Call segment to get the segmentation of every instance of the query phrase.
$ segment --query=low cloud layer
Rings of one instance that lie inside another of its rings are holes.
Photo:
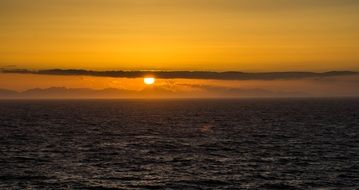
[[[153,76],[160,79],[202,79],[225,80],[282,80],[300,79],[311,78],[323,78],[344,76],[348,76],[359,75],[359,72],[347,71],[333,71],[320,73],[310,72],[270,72],[256,73],[234,72],[218,72],[196,71],[101,71],[79,70],[65,70],[59,69],[34,71],[30,70],[18,69],[10,70],[12,69],[1,69],[1,73],[24,74],[54,75],[75,76],[88,76],[105,77],[128,78],[141,78],[145,76]]]
[[[132,90],[115,89],[111,88],[99,90],[83,88],[67,88],[63,87],[39,88],[29,89],[21,92],[4,89],[0,89],[0,99],[33,99],[54,98],[58,99],[69,98],[136,98],[221,98],[234,98],[257,97],[298,97],[305,96],[308,95],[300,92],[294,92],[274,91],[263,89],[257,89],[229,88],[209,86],[197,86],[198,91],[189,92],[179,91],[172,91],[172,90],[160,87],[152,88],[146,88],[138,91]]]

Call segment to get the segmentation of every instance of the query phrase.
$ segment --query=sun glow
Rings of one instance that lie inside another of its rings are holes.
[[[151,85],[155,83],[155,78],[151,77],[146,78],[148,77],[144,78],[144,83],[147,85]]]

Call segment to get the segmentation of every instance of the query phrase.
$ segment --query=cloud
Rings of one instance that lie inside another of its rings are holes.
[[[277,92],[269,90],[256,88],[254,89],[232,88],[210,86],[206,85],[199,85],[195,87],[202,90],[200,91],[192,92],[176,91],[176,92],[165,88],[159,87],[152,88],[152,87],[137,91],[135,90],[127,90],[111,88],[98,90],[85,88],[69,88],[61,87],[39,88],[30,89],[20,92],[3,89],[0,89],[0,98],[24,98],[28,99],[57,98],[199,98],[230,98],[253,97],[296,97],[306,95],[306,94],[294,92]]]
[[[53,75],[76,76],[88,76],[105,77],[128,78],[141,78],[145,76],[153,76],[160,79],[202,79],[225,80],[291,80],[295,79],[316,78],[324,78],[344,76],[350,76],[359,75],[359,72],[347,71],[335,71],[319,73],[311,72],[266,72],[260,73],[230,72],[220,72],[198,71],[102,71],[80,70],[65,70],[61,69],[43,70],[36,71],[21,69],[6,69],[4,68],[0,70],[2,73],[25,74]]]

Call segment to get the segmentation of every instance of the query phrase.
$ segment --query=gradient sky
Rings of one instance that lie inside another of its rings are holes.
[[[100,70],[170,70],[253,71],[302,71],[359,70],[359,0],[353,0],[30,0],[0,0],[0,67],[33,69],[70,68]]]
[[[16,73],[1,73],[2,69],[13,70],[76,69],[100,71],[116,70],[187,71],[209,71],[276,72],[299,71],[319,72],[334,71],[359,71],[359,0],[353,0],[0,0],[0,97],[2,89],[21,91],[36,88],[64,87],[74,89],[102,89],[111,88],[135,91],[139,97],[199,97],[236,96],[359,96],[357,88],[359,81],[359,74],[348,76],[322,77],[264,80],[259,79],[243,80],[175,79],[157,79],[154,85],[146,86],[141,78],[120,78],[85,76],[80,74],[75,76],[43,75]],[[68,90],[60,88],[59,97],[63,94],[68,94]]]

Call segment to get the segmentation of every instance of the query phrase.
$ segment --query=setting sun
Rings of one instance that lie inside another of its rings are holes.
[[[147,78],[144,78],[144,83],[147,85],[151,85],[155,83],[155,78],[151,77]]]

